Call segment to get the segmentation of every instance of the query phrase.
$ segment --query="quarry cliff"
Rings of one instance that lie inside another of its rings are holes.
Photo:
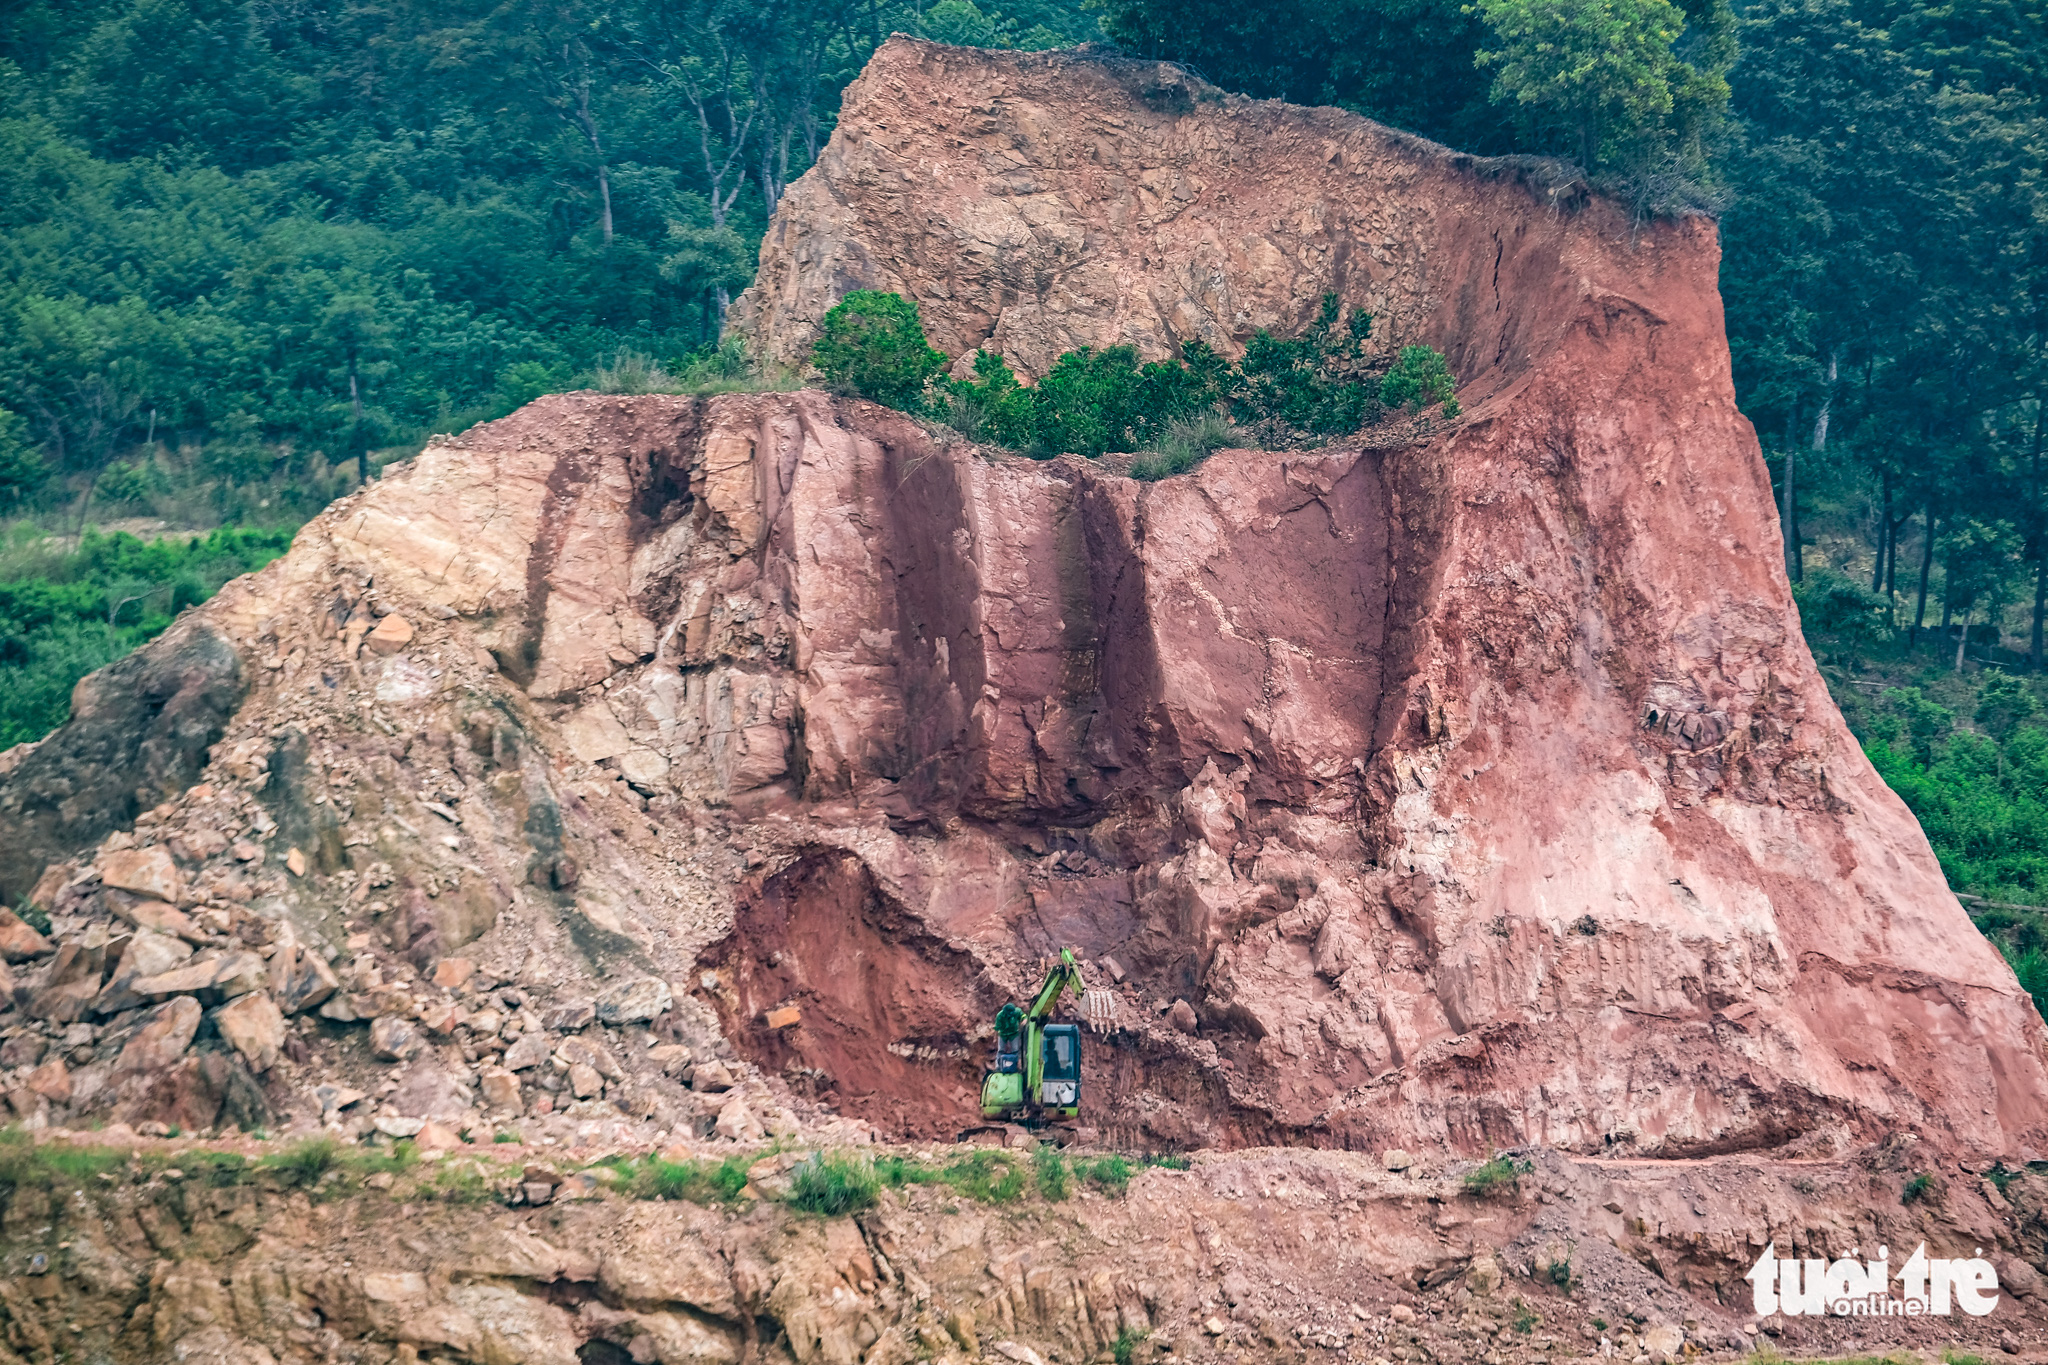
[[[355,1135],[517,1121],[570,1137],[948,1136],[970,1119],[991,1016],[1069,946],[1117,1008],[1090,1055],[1090,1136],[1131,1147],[1302,1145],[1474,1155],[1519,1143],[1628,1156],[1847,1150],[1900,1133],[1970,1159],[2043,1155],[2048,1103],[2040,1017],[1949,893],[1923,836],[1848,735],[1800,638],[1758,444],[1734,405],[1708,219],[1637,220],[1541,163],[1474,160],[1340,113],[1229,98],[1173,67],[1075,54],[972,53],[894,39],[852,89],[828,151],[785,200],[733,323],[767,359],[800,358],[826,306],[856,286],[911,296],[949,354],[996,348],[1028,376],[1069,346],[1129,342],[1154,357],[1195,336],[1232,355],[1256,327],[1297,328],[1325,292],[1375,313],[1379,345],[1434,344],[1451,359],[1464,415],[1391,421],[1320,450],[1222,451],[1189,475],[1142,485],[1076,457],[1030,462],[868,403],[816,393],[551,397],[452,438],[323,512],[278,564],[232,585],[145,650],[81,683],[69,725],[0,759],[0,890],[51,915],[49,935],[6,922],[8,1100],[30,1123],[335,1128]]]
[[[0,895],[28,916],[0,915],[0,1091],[42,1147],[0,1151],[0,1355],[55,1361],[69,1341],[115,1360],[590,1362],[1105,1358],[1333,1360],[1343,1350],[1488,1361],[1747,1350],[1742,1274],[1764,1244],[1823,1257],[1878,1238],[1986,1246],[2018,1308],[1995,1323],[1885,1323],[1899,1341],[2037,1339],[2048,1099],[2040,1015],[1949,892],[1924,837],[1845,730],[1801,638],[1757,439],[1734,405],[1709,219],[1637,220],[1546,163],[1467,158],[1342,113],[1231,98],[1175,67],[1090,55],[971,52],[896,38],[851,89],[828,150],[784,200],[732,324],[766,362],[799,363],[828,307],[851,288],[902,292],[957,364],[987,346],[1032,378],[1070,347],[1130,343],[1149,359],[1301,328],[1327,293],[1376,317],[1375,345],[1438,347],[1458,379],[1461,416],[1396,417],[1320,449],[1223,450],[1186,475],[1139,484],[1109,461],[1023,459],[902,413],[832,394],[558,395],[452,437],[322,512],[286,554],[79,686],[67,726],[0,756]],[[1078,1152],[1220,1150],[1064,1201],[984,1209],[912,1180],[857,1218],[799,1218],[780,1204],[803,1152],[860,1149],[942,1164],[975,1105],[993,1015],[1068,947],[1115,1005],[1089,1048]],[[684,1166],[733,1159],[736,1185],[697,1203],[626,1173],[653,1150]],[[237,1134],[328,1135],[424,1156],[319,1157]],[[114,1158],[49,1158],[65,1131],[103,1122]],[[243,1170],[192,1144],[196,1132],[272,1161]],[[1787,1342],[1830,1350],[1849,1327],[1806,1321]],[[1475,1182],[1474,1161],[1504,1148],[1528,1157]]]

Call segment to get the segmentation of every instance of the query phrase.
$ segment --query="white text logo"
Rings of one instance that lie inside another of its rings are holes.
[[[1923,1242],[1893,1277],[1888,1269],[1888,1248],[1880,1247],[1876,1258],[1865,1262],[1850,1258],[1837,1260],[1777,1258],[1773,1241],[1745,1277],[1752,1283],[1755,1314],[1917,1316],[1951,1314],[1952,1306],[1973,1317],[1989,1314],[2000,1302],[1994,1267],[1980,1256],[1967,1259],[1928,1258]],[[1891,1297],[1889,1286],[1894,1277],[1900,1283],[1900,1297]]]

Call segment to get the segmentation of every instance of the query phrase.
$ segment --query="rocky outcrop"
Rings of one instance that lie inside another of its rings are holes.
[[[1220,346],[1326,287],[1380,313],[1385,345],[1428,338],[1452,356],[1467,414],[1455,424],[1398,421],[1320,451],[1219,453],[1193,474],[1145,486],[1074,458],[1037,463],[974,448],[900,414],[815,393],[553,398],[449,440],[314,519],[282,561],[232,586],[125,669],[166,675],[204,629],[245,681],[195,783],[36,879],[52,932],[12,967],[8,1099],[32,1123],[107,1111],[136,1124],[320,1123],[358,1135],[631,1130],[743,1141],[855,1119],[897,1134],[950,1134],[969,1120],[990,1017],[1068,946],[1119,1005],[1090,1054],[1086,1120],[1104,1140],[1154,1147],[1270,1142],[1471,1152],[1531,1140],[1583,1152],[1829,1151],[1906,1129],[1948,1153],[2032,1157],[2048,1135],[2042,1024],[2008,968],[1962,915],[1914,823],[1845,732],[1798,634],[1755,437],[1733,406],[1708,221],[1633,223],[1613,205],[1545,190],[1537,167],[1462,159],[1341,114],[1223,100],[1172,71],[1072,56],[972,54],[893,41],[862,79],[819,169],[793,189],[742,317],[771,355],[789,353],[834,290],[865,283],[915,294],[949,348],[991,337],[1018,361],[1078,341],[1212,335]],[[995,274],[942,273],[975,223],[1009,223],[1075,269],[1017,304]],[[94,733],[90,709],[0,779],[0,804],[35,805],[21,774]],[[1206,233],[1227,246],[1212,308],[1184,274]]]
[[[1471,1165],[1280,1149],[1199,1156],[1188,1169],[1141,1169],[1108,1183],[1074,1174],[990,1200],[935,1181],[903,1184],[849,1218],[802,1213],[767,1191],[809,1157],[800,1149],[748,1158],[746,1190],[702,1205],[650,1196],[638,1161],[615,1152],[491,1148],[475,1154],[435,1150],[419,1163],[360,1162],[307,1146],[219,1151],[147,1141],[79,1152],[12,1144],[0,1208],[0,1359],[51,1365],[57,1359],[383,1364],[435,1359],[493,1365],[785,1363],[815,1365],[1132,1360],[1144,1364],[1363,1360],[1610,1361],[1842,1357],[2038,1354],[2043,1340],[2041,1175],[1954,1173],[1912,1204],[1899,1201],[1915,1156],[1907,1142],[1846,1162],[1663,1164],[1538,1156],[1492,1186],[1471,1180]],[[1998,1304],[1990,1316],[1754,1317],[1746,1273],[1766,1243],[1780,1255],[1832,1259],[1881,1244],[1962,1258],[1980,1250],[1997,1277]],[[872,1154],[931,1175],[914,1150]]]

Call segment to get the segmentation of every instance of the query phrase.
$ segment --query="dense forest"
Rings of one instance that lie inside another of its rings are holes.
[[[2048,358],[2047,39],[2042,12],[2009,0],[1357,0],[935,0],[26,0],[0,9],[0,517],[0,746],[60,721],[69,682],[283,545],[282,531],[420,441],[573,384],[620,388],[765,382],[716,339],[778,198],[830,136],[840,92],[892,30],[965,44],[1043,49],[1087,43],[1180,61],[1234,91],[1347,107],[1466,150],[1560,156],[1641,214],[1716,213],[1739,399],[1764,439],[1809,636],[1860,737],[1927,826],[1956,886],[2000,903],[2048,900],[2048,692],[2041,683],[2048,596]],[[244,528],[152,547],[87,528],[142,516],[179,529]],[[2026,916],[1996,925],[2016,952],[2041,946]],[[1001,417],[1001,393],[959,389],[982,423]]]

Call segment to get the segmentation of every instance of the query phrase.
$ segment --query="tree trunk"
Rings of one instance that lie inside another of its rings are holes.
[[[2043,644],[2044,609],[2048,609],[2048,555],[2044,555],[2037,563],[2030,641],[2029,660],[2029,671],[2039,672],[2042,666]]]
[[[1957,648],[1955,658],[1954,670],[1958,675],[1962,671],[1969,628],[1970,612],[1966,611],[1959,628]]]
[[[1933,551],[1938,524],[1930,506],[1926,511],[1922,558],[1919,575],[1918,593],[1914,623],[1909,636],[1909,648],[1917,646],[1917,637],[1924,623]]]
[[[363,411],[359,388],[356,356],[352,351],[349,358],[349,383],[351,398],[352,422],[350,442],[355,451],[360,484],[366,484],[368,479],[367,445],[363,435]]]
[[[1892,495],[1890,475],[1886,473],[1882,479],[1883,490],[1881,511],[1878,526],[1878,533],[1871,588],[1872,595],[1882,592],[1887,547],[1891,532],[1891,515]]]
[[[2029,655],[2029,672],[2039,672],[2042,668],[2044,609],[2048,609],[2048,526],[2043,525],[2041,460],[2043,452],[2044,418],[2048,418],[2048,402],[2037,398],[2035,423],[2030,455],[2031,517],[2034,528],[2034,549],[2036,557],[2036,582],[2031,624]]]
[[[607,168],[601,161],[596,169],[601,202],[602,239],[607,249],[613,243],[614,225],[612,203],[609,191]]]
[[[1796,447],[1789,445],[1786,450],[1782,484],[1781,530],[1784,538],[1785,564],[1789,579],[1794,583],[1801,582],[1803,558],[1799,550],[1796,522],[1795,493]]]

